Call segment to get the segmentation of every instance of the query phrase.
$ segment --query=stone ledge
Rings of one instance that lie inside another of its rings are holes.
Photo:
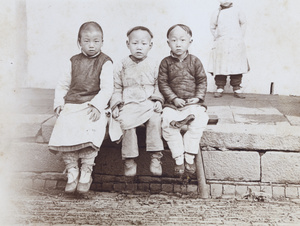
[[[215,125],[208,125],[203,134],[201,145],[204,146],[216,147],[220,149],[247,150],[259,150],[300,151],[300,127],[281,125],[258,125],[236,124],[219,124]],[[52,117],[43,123],[41,127],[41,134],[39,134],[39,138],[43,137],[41,142],[48,143],[51,135],[56,118]],[[216,116],[212,115],[210,116],[212,121],[217,120]],[[105,139],[109,139],[108,133]]]
[[[234,124],[220,124],[212,126],[208,125],[206,130],[205,130],[201,141],[201,145],[204,146],[216,147],[220,149],[247,150],[263,150],[286,151],[293,151],[297,152],[300,151],[300,127],[272,125],[256,125]]]
[[[42,172],[62,172],[65,168],[64,164],[59,155],[55,155],[51,153],[48,149],[48,145],[46,144],[31,143],[23,142],[13,142],[11,145],[10,150],[8,154],[8,160],[10,163],[12,171],[16,171],[25,172],[29,171]]]

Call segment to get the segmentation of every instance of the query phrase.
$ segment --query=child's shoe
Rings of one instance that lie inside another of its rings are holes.
[[[170,125],[175,128],[180,128],[185,125],[187,125],[192,121],[195,119],[195,115],[193,114],[188,115],[185,119],[184,119],[180,121],[176,121],[174,120],[170,122]]]
[[[79,171],[78,167],[74,167],[69,169],[68,170],[68,175],[67,173],[68,180],[65,188],[65,192],[67,193],[71,193],[75,192],[76,189],[78,184],[79,178]]]
[[[181,155],[174,158],[175,162],[174,175],[177,176],[181,177],[184,173],[184,157],[185,156]]]
[[[89,191],[92,182],[92,178],[91,176],[92,170],[88,167],[83,167],[85,168],[81,168],[81,173],[79,181],[77,188],[77,192],[80,193],[85,193]]]
[[[151,155],[150,170],[150,172],[155,176],[160,176],[162,175],[162,171],[161,160],[162,156],[163,156],[161,152],[156,152]]]
[[[196,170],[196,166],[194,161],[192,164],[186,163],[185,165],[185,169],[186,173],[191,174],[195,174]]]
[[[184,173],[184,164],[180,164],[182,165],[175,165],[174,171],[174,175],[178,177],[181,177]]]
[[[217,98],[218,98],[222,97],[224,90],[225,89],[219,88],[218,87],[217,92],[214,93],[214,97]]]
[[[135,159],[125,159],[124,166],[124,175],[127,176],[135,176],[137,171],[137,165],[134,160]]]
[[[185,154],[185,169],[186,173],[190,174],[194,174],[196,171],[196,167],[194,159],[195,159],[195,155],[194,154],[186,153]]]
[[[241,90],[235,90],[234,93],[234,97],[242,99],[245,99],[245,97],[242,93]]]

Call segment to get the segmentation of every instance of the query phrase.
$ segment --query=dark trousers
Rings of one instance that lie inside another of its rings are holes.
[[[230,75],[230,84],[233,88],[233,91],[239,90],[241,87],[240,85],[242,81],[242,74],[237,74],[233,75]],[[215,79],[215,83],[217,87],[217,89],[222,88],[220,89],[224,89],[225,85],[226,85],[227,79],[228,76],[224,75],[216,75],[214,79]]]

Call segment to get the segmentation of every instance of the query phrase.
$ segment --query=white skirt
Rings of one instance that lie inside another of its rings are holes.
[[[91,116],[87,114],[89,107],[87,103],[81,104],[66,104],[63,110],[58,117],[56,122],[48,145],[50,150],[59,151],[75,151],[87,147],[93,147],[94,149],[99,150],[104,138],[106,131],[106,127],[108,122],[108,118],[105,113],[102,113],[100,119],[94,122],[88,118]]]
[[[211,51],[209,61],[208,68],[208,72],[214,75],[227,75],[242,74],[247,73],[250,69],[247,58],[246,53],[246,46],[243,40],[239,39],[229,38],[231,39],[220,39],[214,42],[214,46]]]

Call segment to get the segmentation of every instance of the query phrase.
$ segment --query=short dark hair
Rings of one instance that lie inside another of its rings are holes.
[[[95,28],[99,30],[100,31],[102,35],[102,40],[103,38],[103,31],[101,27],[98,23],[93,21],[88,21],[90,22],[87,22],[81,25],[79,29],[78,35],[78,39],[77,40],[79,44],[81,37],[81,33],[85,30],[87,30],[91,28]]]
[[[167,38],[169,38],[169,35],[171,31],[175,28],[179,26],[180,27],[184,30],[192,37],[192,32],[190,28],[186,25],[182,24],[176,24],[172,26],[172,28],[171,26],[167,32]]]
[[[142,26],[136,26],[132,28],[127,32],[127,36],[128,38],[130,34],[134,31],[138,30],[142,30],[148,32],[152,39],[153,37],[153,33],[150,31],[151,30],[146,27]]]

